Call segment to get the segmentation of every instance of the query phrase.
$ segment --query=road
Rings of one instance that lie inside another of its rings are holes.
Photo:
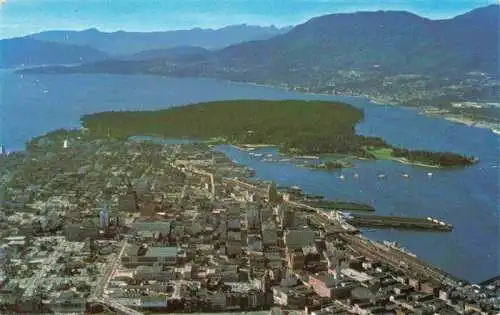
[[[118,255],[113,258],[106,268],[106,270],[99,281],[94,290],[94,292],[91,297],[91,299],[95,299],[103,297],[104,291],[106,289],[111,277],[117,266],[117,264],[121,259],[121,257],[123,254],[127,244],[126,240],[122,240],[120,244],[121,244],[120,250]]]
[[[109,298],[105,296],[103,296],[106,289],[113,273],[116,269],[119,262],[124,252],[127,245],[127,241],[122,239],[120,250],[118,254],[112,260],[108,265],[104,274],[99,282],[96,286],[93,293],[89,299],[89,302],[93,302],[100,303],[104,304],[124,314],[133,315],[142,315],[142,313],[127,307],[121,304],[117,301]]]

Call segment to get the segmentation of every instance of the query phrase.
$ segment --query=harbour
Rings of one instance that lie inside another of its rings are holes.
[[[254,170],[256,178],[275,181],[279,186],[299,186],[309,194],[325,196],[327,200],[340,200],[374,206],[377,214],[416,217],[437,217],[453,225],[453,231],[448,233],[425,233],[409,230],[379,229],[362,232],[369,238],[396,241],[424,260],[468,280],[480,282],[499,273],[498,254],[498,223],[500,210],[497,197],[499,184],[498,135],[486,129],[455,124],[439,118],[431,118],[418,114],[417,110],[391,106],[375,105],[362,98],[319,95],[294,92],[265,87],[208,79],[179,79],[151,76],[89,75],[25,75],[22,80],[7,69],[0,74],[5,87],[2,99],[2,119],[0,139],[7,151],[22,150],[29,139],[55,129],[80,127],[80,115],[109,110],[159,109],[189,103],[222,99],[318,99],[342,101],[363,109],[367,118],[356,127],[358,134],[382,137],[394,145],[440,151],[451,151],[480,157],[480,163],[465,169],[444,170],[432,169],[433,176],[428,176],[429,169],[387,161],[354,161],[352,167],[342,171],[346,180],[339,180],[339,173],[334,171],[312,170],[297,166],[291,161],[268,163],[230,147],[220,146],[216,148]],[[258,148],[253,152],[264,155],[271,152],[273,148]],[[197,93],[181,93],[188,87]],[[409,179],[404,178],[399,174],[409,174]],[[359,174],[359,179],[354,180],[354,173]],[[384,174],[384,179],[379,179],[379,174]],[[52,91],[44,95],[44,89]]]

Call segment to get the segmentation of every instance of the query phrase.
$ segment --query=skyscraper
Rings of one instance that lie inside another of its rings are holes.
[[[5,145],[0,145],[0,155],[6,155],[6,150],[4,146]]]
[[[99,223],[100,221],[100,228],[101,230],[105,230],[108,228],[109,222],[109,215],[107,203],[100,212]]]

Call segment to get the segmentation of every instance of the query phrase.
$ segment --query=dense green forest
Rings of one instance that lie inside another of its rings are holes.
[[[196,104],[156,111],[139,111],[105,112],[82,116],[82,124],[91,137],[102,137],[125,138],[138,135],[151,135],[169,138],[207,140],[216,139],[220,142],[236,144],[270,144],[278,146],[281,151],[297,155],[330,153],[343,154],[375,159],[377,157],[364,148],[393,148],[381,138],[360,136],[355,133],[355,125],[364,118],[363,111],[346,104],[321,101],[297,101],[293,100],[283,101],[240,100],[236,101],[224,101]],[[439,154],[454,157],[450,161],[461,162],[461,156],[451,153]],[[429,159],[425,155],[425,161],[435,165],[438,160]],[[421,155],[414,155],[415,161],[420,161]]]
[[[399,148],[394,148],[392,152],[392,156],[406,159],[411,162],[417,162],[426,164],[431,165],[438,165],[444,167],[454,166],[459,165],[469,165],[475,163],[475,159],[472,157],[468,157],[447,152],[443,153],[439,153],[427,151],[419,150],[410,150]]]
[[[216,102],[197,104],[157,111],[123,112],[107,112],[82,116],[83,127],[88,128],[90,133],[121,138],[137,135],[154,135],[172,138],[187,138],[203,140],[209,140],[214,138],[225,139],[227,143],[242,144],[275,144],[285,151],[300,154],[335,153],[352,154],[366,156],[366,152],[361,147],[367,143],[374,145],[388,146],[382,139],[363,137],[355,134],[355,126],[364,116],[361,110],[345,104],[320,101],[264,101],[243,100]]]

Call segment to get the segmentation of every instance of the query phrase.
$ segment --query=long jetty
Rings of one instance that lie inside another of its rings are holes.
[[[365,215],[351,214],[351,218],[346,219],[347,222],[354,226],[359,227],[389,228],[399,229],[420,230],[427,230],[439,232],[448,232],[452,231],[453,227],[452,225],[445,223],[435,222],[431,220],[422,218],[391,216]]]

